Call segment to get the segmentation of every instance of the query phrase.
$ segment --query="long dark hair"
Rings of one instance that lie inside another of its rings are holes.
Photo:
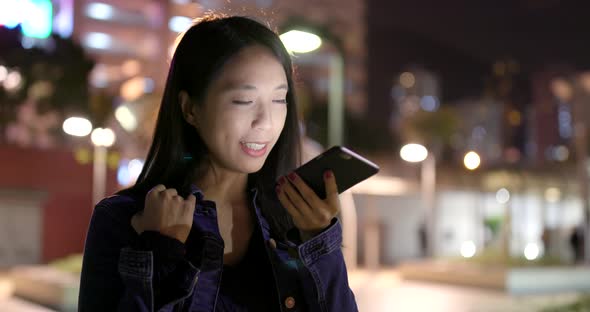
[[[181,36],[172,59],[151,145],[142,171],[135,185],[119,194],[134,194],[141,202],[148,191],[157,184],[162,184],[169,188],[176,188],[179,193],[184,196],[188,195],[195,173],[206,161],[208,150],[196,129],[185,120],[182,113],[179,97],[181,91],[187,92],[193,103],[200,103],[205,96],[210,84],[220,72],[225,63],[245,47],[256,45],[264,46],[272,52],[284,68],[288,84],[286,121],[280,137],[266,160],[261,170],[248,176],[248,189],[256,188],[261,209],[275,234],[282,236],[293,226],[292,220],[286,212],[278,203],[274,189],[276,179],[292,170],[300,164],[300,139],[295,100],[291,58],[276,33],[264,25],[250,18],[235,16],[229,17],[207,16],[194,24]]]

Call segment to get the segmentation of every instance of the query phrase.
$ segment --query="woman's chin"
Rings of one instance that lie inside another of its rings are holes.
[[[247,164],[247,166],[243,167],[243,172],[245,172],[249,174],[254,173],[255,173],[261,170],[264,164],[264,162],[263,162],[259,164]]]

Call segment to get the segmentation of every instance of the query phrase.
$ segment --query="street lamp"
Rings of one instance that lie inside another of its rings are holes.
[[[81,117],[70,117],[64,121],[62,127],[65,133],[73,136],[82,137],[86,136],[90,133],[94,149],[93,174],[93,181],[92,188],[93,192],[92,203],[95,204],[104,197],[106,192],[107,148],[112,146],[116,139],[114,132],[108,128],[96,128],[92,131],[92,123],[85,118]]]
[[[295,17],[284,23],[282,29],[284,32],[279,36],[286,49],[292,53],[308,53],[316,50],[321,47],[323,39],[330,41],[336,48],[336,53],[331,53],[329,59],[329,79],[328,102],[328,146],[340,145],[343,143],[344,115],[344,54],[342,46],[337,37],[333,36],[330,31],[322,28],[310,25],[305,21]],[[344,256],[348,266],[352,268],[356,267],[356,250],[357,246],[356,239],[357,217],[354,205],[342,205],[340,214],[343,226],[343,244],[348,246]],[[343,200],[347,198],[343,196]]]
[[[330,75],[329,82],[329,92],[328,97],[329,101],[328,110],[328,146],[341,145],[343,141],[344,117],[344,59],[342,49],[338,40],[327,31],[308,26],[304,21],[291,21],[287,27],[283,27],[287,30],[280,35],[281,40],[288,51],[296,53],[309,53],[319,48],[322,44],[322,38],[328,38],[336,47],[337,53],[331,53],[330,58],[329,71]],[[322,33],[321,37],[315,33]]]
[[[436,170],[436,161],[434,155],[427,150],[423,145],[412,143],[403,146],[400,151],[401,158],[405,161],[414,163],[419,162],[421,163],[421,181],[420,181],[424,207],[426,211],[426,251],[428,256],[434,256],[435,250],[434,241],[435,243],[435,204]]]
[[[313,51],[317,49],[321,46],[322,42],[321,38],[315,34],[309,32],[297,30],[290,30],[285,33],[280,35],[281,40],[288,51],[298,53],[308,53]]]
[[[71,117],[65,120],[62,127],[65,133],[74,136],[82,137],[86,136],[91,133],[92,129],[92,124],[88,119],[81,117]]]
[[[402,159],[408,162],[421,162],[425,160],[428,155],[428,151],[423,145],[412,143],[403,146],[400,151],[400,155]]]
[[[469,170],[474,170],[478,168],[481,162],[481,159],[479,155],[474,151],[470,151],[464,155],[464,166]]]

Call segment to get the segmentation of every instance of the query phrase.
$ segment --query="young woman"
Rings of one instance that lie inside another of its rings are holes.
[[[290,57],[276,34],[262,24],[244,17],[209,17],[201,20],[184,33],[173,56],[152,142],[143,171],[134,186],[102,201],[95,208],[86,239],[79,297],[79,311],[357,311],[354,296],[348,285],[346,269],[341,250],[342,229],[336,216],[340,206],[335,180],[330,171],[325,173],[327,198],[319,198],[293,171],[299,163],[300,143]]]

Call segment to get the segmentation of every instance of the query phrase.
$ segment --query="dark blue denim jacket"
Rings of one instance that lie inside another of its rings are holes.
[[[206,312],[215,311],[223,267],[223,243],[218,226],[215,205],[203,200],[203,194],[194,187],[193,192],[197,198],[192,228],[186,243],[186,255],[172,265],[164,266],[166,273],[156,272],[154,252],[134,247],[139,237],[130,224],[131,216],[144,207],[138,207],[138,201],[129,196],[114,196],[104,199],[96,206],[92,216],[85,244],[79,299],[79,311],[159,311],[183,311]],[[316,311],[320,312],[335,311],[358,311],[353,292],[349,288],[346,268],[341,250],[342,232],[340,222],[335,218],[330,226],[312,239],[300,244],[271,237],[269,224],[262,215],[256,200],[257,191],[253,189],[248,193],[263,237],[252,237],[252,239],[263,239],[274,275],[277,298],[271,300],[280,302],[275,311]],[[256,287],[256,281],[244,281],[244,287]]]

